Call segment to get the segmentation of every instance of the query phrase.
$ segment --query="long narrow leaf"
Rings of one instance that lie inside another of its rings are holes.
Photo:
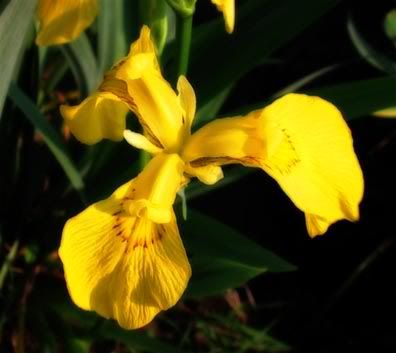
[[[307,93],[317,95],[330,101],[340,108],[344,114],[345,120],[350,120],[370,114],[375,111],[394,106],[396,103],[396,78],[392,77],[383,77],[381,78],[356,81],[325,87],[310,91]]]
[[[265,272],[281,272],[294,271],[295,267],[277,255],[255,243],[232,228],[210,217],[189,208],[188,220],[180,223],[184,243],[188,252],[191,256],[192,270],[193,274],[187,291],[187,295],[198,297],[215,294],[222,293],[229,289],[243,284],[253,277]]]
[[[396,102],[396,78],[390,77],[381,77],[379,78],[347,82],[304,91],[301,92],[312,95],[316,95],[328,100],[337,106],[344,114],[345,120],[352,120],[372,113],[379,110],[389,108],[395,106]],[[264,101],[258,103],[243,107],[229,114],[229,116],[245,114],[253,110],[262,108],[270,102]]]
[[[33,14],[36,6],[37,0],[12,0],[0,15],[0,51],[1,55],[0,76],[0,119],[7,93],[15,68],[23,48],[25,38],[32,20]]]
[[[238,9],[238,19],[235,32],[231,36],[224,32],[223,23],[219,20],[202,27],[194,33],[190,67],[190,77],[197,90],[199,104],[205,104],[217,94],[247,73],[260,63],[277,49],[283,46],[337,4],[338,0],[256,0],[249,0]]]
[[[76,168],[58,134],[53,128],[45,119],[34,103],[30,99],[17,85],[11,84],[9,92],[9,96],[16,106],[20,109],[33,125],[42,135],[45,142],[52,153],[64,171],[73,187],[81,193],[84,188],[84,183],[81,176]]]
[[[382,53],[373,47],[362,35],[357,28],[355,23],[351,17],[349,17],[347,22],[347,26],[348,32],[353,44],[360,55],[369,63],[373,66],[380,70],[392,75],[396,75],[396,61],[392,60]]]
[[[83,96],[87,95],[95,89],[99,81],[98,66],[92,47],[85,33],[82,33],[78,39],[68,44],[61,46],[60,48],[67,60],[75,78],[79,86]]]
[[[101,10],[98,19],[98,49],[99,69],[101,73],[105,72],[108,69],[120,58],[127,53],[128,44],[124,30],[124,0],[114,0],[110,1],[106,0],[101,0],[100,4]]]

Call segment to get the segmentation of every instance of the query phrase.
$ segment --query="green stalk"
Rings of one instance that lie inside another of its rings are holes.
[[[147,152],[143,150],[140,150],[139,157],[140,170],[143,170],[146,165],[147,165],[151,158],[150,154]]]
[[[177,53],[177,69],[175,83],[180,75],[186,75],[188,70],[189,57],[190,51],[191,40],[192,28],[192,22],[193,16],[183,16],[178,13],[176,15],[176,31]]]

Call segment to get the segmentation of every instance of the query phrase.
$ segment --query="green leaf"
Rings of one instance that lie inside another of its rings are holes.
[[[161,56],[163,50],[166,43],[167,36],[168,32],[168,19],[167,12],[168,6],[165,0],[139,0],[139,14],[141,22],[146,25],[150,28],[152,37],[156,46],[158,56]]]
[[[0,68],[0,119],[8,89],[20,57],[24,47],[24,41],[29,29],[36,6],[37,0],[11,0],[0,16],[0,51],[2,56]]]
[[[92,47],[85,33],[82,33],[75,41],[59,47],[62,52],[68,61],[69,65],[78,84],[83,96],[87,96],[91,92],[97,87],[99,81],[98,66]]]
[[[101,0],[100,5],[101,10],[98,17],[98,49],[99,69],[102,74],[111,67],[117,60],[126,55],[128,48],[127,39],[124,30],[124,0],[114,0],[110,1],[106,0]]]
[[[387,36],[395,43],[396,43],[396,9],[392,9],[394,10],[389,11],[386,16],[384,22],[384,29]]]
[[[292,0],[249,0],[239,7],[235,32],[229,36],[224,30],[224,24],[221,18],[197,29],[193,35],[194,40],[192,47],[190,67],[190,77],[197,91],[198,100],[200,105],[204,105],[219,93],[231,85],[285,44],[300,33],[316,20],[337,4],[338,0],[302,0],[298,1]]]
[[[223,90],[219,92],[209,100],[202,105],[200,105],[196,115],[193,124],[194,122],[193,129],[197,129],[215,118],[224,102],[230,93],[234,85],[232,84],[223,89]]]
[[[198,297],[222,293],[228,289],[241,285],[250,279],[264,272],[281,272],[292,271],[297,268],[270,251],[260,246],[230,227],[210,217],[189,208],[188,221],[179,223],[183,237],[183,241],[189,254],[191,254],[191,261],[193,274],[187,290],[187,295]]]
[[[301,78],[294,82],[293,82],[272,95],[272,98],[277,98],[282,96],[288,93],[295,92],[300,90],[306,85],[311,83],[317,79],[333,71],[341,66],[341,64],[331,64],[333,65],[326,66],[311,73]]]
[[[351,120],[368,115],[378,110],[389,108],[395,106],[396,102],[396,78],[390,77],[381,77],[379,78],[347,82],[299,92],[322,97],[328,100],[337,106],[343,112],[345,120]],[[246,114],[251,111],[265,107],[270,102],[265,101],[243,107],[229,114],[229,116],[235,115]]]
[[[380,70],[392,75],[396,75],[396,63],[390,59],[382,53],[375,49],[371,44],[366,41],[358,30],[352,18],[353,17],[349,17],[347,23],[347,27],[349,35],[356,49],[361,56],[363,58],[369,63],[373,66]]]
[[[69,156],[64,144],[62,142],[61,138],[55,129],[49,124],[33,102],[30,99],[17,85],[11,84],[9,92],[9,96],[16,106],[20,109],[33,125],[42,135],[45,142],[52,153],[64,171],[73,187],[82,194],[84,187],[84,183],[80,174]]]
[[[310,94],[314,94],[328,100],[337,106],[343,113],[346,120],[350,120],[370,114],[378,110],[394,106],[396,103],[396,78],[390,77],[382,77],[380,78],[349,82],[317,89],[307,92]]]

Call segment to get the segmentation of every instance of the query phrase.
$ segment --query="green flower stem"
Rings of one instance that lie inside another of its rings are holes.
[[[143,150],[140,150],[139,156],[140,170],[143,170],[144,168],[147,164],[150,161],[151,157],[149,153]]]
[[[177,19],[176,26],[177,56],[177,68],[175,82],[177,82],[178,77],[181,75],[186,75],[188,68],[190,49],[192,28],[192,24],[193,16],[183,16],[177,13],[176,17]]]

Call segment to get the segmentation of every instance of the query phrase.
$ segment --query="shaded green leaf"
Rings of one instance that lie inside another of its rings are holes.
[[[349,82],[317,89],[308,92],[308,93],[317,95],[328,100],[337,106],[344,114],[345,120],[350,120],[370,114],[375,111],[393,106],[396,104],[396,78],[390,77],[382,77],[380,78]]]
[[[144,0],[139,2],[139,16],[141,20],[142,24],[149,26],[151,30],[151,34],[157,49],[158,56],[161,56],[163,50],[166,43],[168,32],[168,18],[167,14],[168,6],[165,0]]]
[[[335,70],[341,66],[341,64],[334,64],[322,68],[311,73],[307,75],[306,75],[294,82],[293,82],[280,90],[273,95],[272,98],[275,98],[280,97],[288,93],[295,92],[300,90],[305,86],[311,83],[317,79]]]
[[[219,293],[242,284],[261,273],[267,272],[283,272],[296,270],[294,266],[273,253],[250,240],[232,228],[210,217],[189,208],[188,222],[180,222],[181,231],[183,235],[183,241],[187,250],[192,256],[191,262],[193,273],[186,295],[197,297]]]
[[[84,188],[84,183],[81,176],[69,155],[64,144],[62,142],[61,138],[55,129],[49,124],[33,102],[30,99],[23,91],[19,89],[17,85],[11,84],[9,92],[9,96],[14,103],[24,114],[37,130],[41,133],[46,144],[64,171],[73,187],[81,193]]]
[[[267,267],[259,267],[247,265],[244,263],[216,257],[192,257],[191,264],[193,271],[193,276],[189,284],[186,295],[194,297],[201,297],[223,293],[228,289],[237,287],[260,274],[268,271]]]
[[[84,32],[77,39],[72,42],[62,46],[60,46],[60,49],[68,61],[71,70],[78,84],[83,96],[87,95],[97,87],[99,80],[98,68],[97,61],[88,38]]]
[[[231,36],[224,32],[223,22],[221,18],[198,28],[193,34],[194,41],[192,47],[190,67],[190,77],[197,91],[198,103],[204,105],[210,100],[259,64],[276,50],[300,33],[334,6],[339,1],[335,0],[302,0],[298,1],[292,0],[249,0],[239,7],[235,32]]]
[[[228,185],[233,183],[250,174],[258,170],[254,168],[248,168],[240,166],[233,166],[228,168],[224,168],[224,178],[212,185],[208,185],[204,184],[195,178],[187,187],[185,192],[187,200],[193,199],[200,196],[204,195],[206,193]]]
[[[28,32],[36,6],[37,0],[11,0],[0,16],[0,51],[2,54],[0,69],[0,118],[2,112],[4,103],[10,83],[22,52],[25,38]]]
[[[395,43],[396,43],[396,9],[392,9],[394,10],[389,11],[386,16],[384,22],[384,29],[387,36]]]
[[[126,55],[128,48],[127,39],[124,30],[124,0],[114,0],[110,1],[106,0],[101,0],[100,5],[101,10],[98,17],[98,57],[100,73],[103,73],[111,67],[117,60]]]
[[[366,41],[357,28],[355,23],[351,17],[349,17],[347,23],[347,27],[349,35],[356,49],[361,56],[369,63],[373,66],[380,70],[392,75],[396,75],[396,62],[393,61],[385,55],[373,47],[370,43]]]
[[[390,77],[382,77],[371,79],[347,82],[299,92],[312,95],[316,95],[328,100],[337,106],[344,114],[345,120],[352,120],[372,113],[376,111],[394,106],[396,102],[396,78]],[[268,100],[254,104],[248,105],[230,113],[229,116],[235,115],[246,114],[253,110],[260,109],[269,104]]]

